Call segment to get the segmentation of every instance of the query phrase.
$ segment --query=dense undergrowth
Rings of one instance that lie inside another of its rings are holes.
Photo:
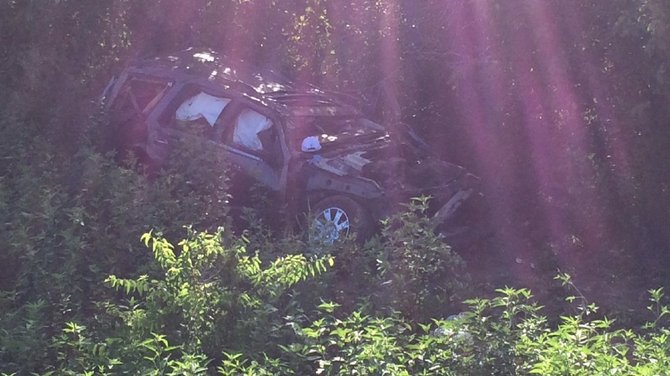
[[[620,328],[614,319],[600,316],[564,274],[560,279],[577,294],[567,303],[578,309],[573,315],[546,318],[528,289],[502,288],[484,300],[464,272],[462,259],[430,231],[423,198],[407,204],[407,210],[389,219],[378,236],[364,245],[346,240],[326,249],[300,234],[272,235],[260,219],[249,216],[250,230],[240,233],[230,231],[224,161],[200,153],[197,145],[182,145],[165,169],[150,181],[129,161],[120,164],[86,144],[75,154],[59,153],[38,138],[23,141],[5,121],[0,192],[3,217],[0,243],[5,245],[1,263],[0,371],[4,375],[120,375],[290,375],[320,374],[327,375],[529,375],[659,375],[670,369],[667,312],[662,290],[651,291],[650,324],[639,328]]]

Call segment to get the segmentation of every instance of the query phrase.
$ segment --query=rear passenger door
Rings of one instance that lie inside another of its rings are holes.
[[[222,119],[222,126],[220,134],[220,141],[228,154],[232,165],[231,178],[233,202],[241,206],[254,208],[258,212],[275,209],[283,196],[286,176],[285,159],[285,147],[282,141],[281,132],[277,118],[264,108],[244,98],[240,98],[231,108],[231,112]]]

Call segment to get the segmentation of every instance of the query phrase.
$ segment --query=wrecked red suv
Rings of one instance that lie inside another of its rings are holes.
[[[300,88],[273,72],[243,71],[213,51],[198,51],[191,49],[177,54],[139,61],[130,65],[110,82],[103,95],[117,137],[116,148],[135,152],[146,163],[158,166],[165,160],[175,139],[195,134],[205,139],[209,152],[222,154],[230,166],[233,203],[240,205],[248,204],[250,188],[254,185],[263,189],[278,205],[289,208],[285,218],[295,218],[302,213],[311,213],[313,227],[323,242],[330,243],[353,232],[364,238],[374,233],[380,222],[413,197],[431,196],[429,214],[434,218],[436,229],[444,232],[462,227],[456,220],[462,204],[476,195],[478,178],[456,165],[439,160],[428,152],[427,146],[405,125],[384,126],[366,118],[349,97],[308,86]]]

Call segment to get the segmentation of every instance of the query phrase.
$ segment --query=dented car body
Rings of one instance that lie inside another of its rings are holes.
[[[175,55],[134,62],[110,82],[103,96],[111,118],[118,149],[135,151],[146,163],[159,165],[166,159],[175,138],[198,136],[205,139],[212,152],[223,153],[231,168],[232,196],[243,206],[251,185],[258,185],[289,210],[287,217],[294,218],[299,214],[309,212],[315,215],[314,226],[325,242],[332,242],[344,235],[355,232],[364,237],[374,232],[380,221],[399,209],[399,204],[419,196],[430,196],[430,213],[434,218],[436,228],[444,230],[450,225],[454,225],[462,204],[476,195],[478,178],[459,166],[442,161],[432,155],[425,143],[403,124],[382,125],[367,119],[350,98],[342,94],[326,92],[312,86],[299,87],[273,72],[243,71],[212,51],[187,50]]]

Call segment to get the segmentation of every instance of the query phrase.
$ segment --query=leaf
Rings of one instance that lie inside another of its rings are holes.
[[[147,248],[149,245],[149,243],[152,238],[152,231],[154,230],[152,230],[148,232],[143,234],[140,239],[140,240]]]

